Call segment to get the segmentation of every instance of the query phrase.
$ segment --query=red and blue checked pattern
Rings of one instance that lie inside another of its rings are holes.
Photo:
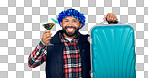
[[[77,37],[74,38],[74,40],[73,38],[71,42],[66,39],[60,35],[62,40],[61,40],[64,44],[65,45],[63,53],[64,64],[64,68],[65,78],[82,78],[82,74],[81,61],[80,52],[79,54],[80,51],[77,44],[78,44],[78,39],[76,39]]]
[[[78,39],[75,39],[79,36],[78,35],[70,42],[61,35],[60,36],[61,40],[64,44],[65,45],[63,53],[64,66],[64,70],[65,78],[82,78],[82,73],[81,62],[81,58],[79,52],[80,51],[77,44],[78,44]],[[44,62],[46,61],[47,54],[46,50],[47,48],[45,44],[41,41],[40,42],[38,46],[37,44],[37,46],[33,51],[28,58],[28,63],[29,67],[34,68],[40,65]]]
[[[46,61],[47,51],[46,53],[46,48],[47,48],[45,44],[44,45],[42,41],[41,40],[38,46],[37,44],[37,46],[33,51],[28,58],[28,63],[29,67],[34,68],[40,65],[45,61]]]

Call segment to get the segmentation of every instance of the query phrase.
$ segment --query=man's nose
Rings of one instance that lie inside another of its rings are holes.
[[[71,21],[69,21],[68,24],[68,26],[73,26],[73,22]]]

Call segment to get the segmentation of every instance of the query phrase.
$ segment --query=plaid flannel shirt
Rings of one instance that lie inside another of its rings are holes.
[[[81,62],[81,58],[79,53],[80,51],[77,45],[78,44],[78,40],[76,38],[80,35],[78,35],[74,38],[73,38],[71,42],[70,42],[61,35],[60,34],[62,33],[59,33],[59,37],[60,37],[62,42],[63,42],[65,46],[63,52],[64,68],[64,70],[65,78],[82,78],[82,73]],[[44,62],[46,61],[47,54],[46,49],[47,49],[47,45],[46,45],[41,41],[40,41],[39,45],[37,45],[35,49],[33,51],[29,56],[28,59],[28,63],[29,67],[34,68],[40,65]]]
[[[32,68],[34,68],[40,65],[44,62],[46,61],[47,51],[46,52],[47,46],[46,48],[47,44],[46,46],[41,40],[39,44],[39,45],[36,46],[36,47],[30,55],[29,54],[28,61],[28,66]]]
[[[82,74],[81,61],[80,52],[79,48],[77,44],[78,44],[78,39],[77,39],[79,35],[79,34],[75,37],[73,38],[71,42],[63,37],[60,33],[59,35],[60,37],[62,42],[63,42],[65,46],[63,52],[64,66],[64,70],[65,78],[82,78]]]

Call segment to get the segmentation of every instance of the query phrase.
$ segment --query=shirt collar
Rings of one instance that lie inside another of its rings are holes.
[[[59,38],[60,38],[62,42],[69,42],[69,40],[68,40],[63,36],[63,32],[59,32]],[[77,43],[80,33],[79,31],[74,38],[73,37],[72,42],[76,41]]]

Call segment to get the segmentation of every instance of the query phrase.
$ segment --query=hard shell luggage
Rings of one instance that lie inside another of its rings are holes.
[[[130,25],[116,24],[112,24],[110,25],[94,26],[91,30],[91,62],[93,78],[136,78],[136,69],[135,64],[136,66],[135,46],[134,30]]]

